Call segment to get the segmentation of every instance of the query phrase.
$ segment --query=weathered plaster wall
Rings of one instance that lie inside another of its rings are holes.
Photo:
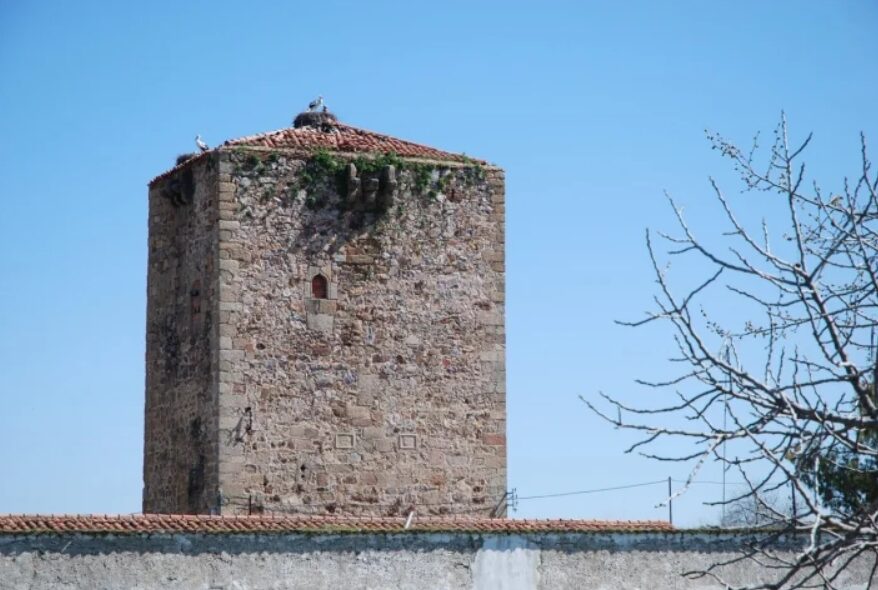
[[[491,514],[506,491],[504,279],[504,181],[501,169],[442,163],[399,164],[393,203],[383,212],[349,200],[332,167],[348,163],[340,158],[316,167],[313,160],[282,153],[242,150],[221,152],[219,195],[219,371],[220,485],[225,503],[223,513],[245,513],[252,510],[349,514],[404,514],[415,504],[420,513]],[[326,299],[312,298],[312,281],[318,273],[329,282]]]
[[[217,248],[217,185],[216,162],[210,159],[201,159],[177,174],[151,187],[149,194],[148,304],[147,309],[144,485],[143,512],[179,512],[206,513],[215,503],[217,484],[216,388],[212,385],[215,350],[211,345],[216,325],[215,305]]]
[[[369,589],[578,590],[595,589],[644,590],[721,588],[707,578],[693,580],[680,577],[681,572],[702,568],[733,555],[731,551],[742,539],[690,533],[648,534],[558,534],[499,535],[411,533],[407,534],[279,535],[143,535],[107,536],[73,535],[0,536],[0,590],[91,588],[98,589],[202,589],[206,590],[307,589]],[[750,561],[723,570],[731,583],[751,583],[764,578],[767,573]],[[868,564],[858,563],[847,568],[838,583],[845,590],[865,590]]]

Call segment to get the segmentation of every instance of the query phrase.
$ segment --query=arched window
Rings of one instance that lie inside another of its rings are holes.
[[[327,280],[322,274],[317,274],[312,278],[311,287],[312,298],[317,299],[326,299],[328,296],[328,285]]]

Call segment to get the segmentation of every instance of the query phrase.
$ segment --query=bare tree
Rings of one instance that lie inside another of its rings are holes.
[[[760,148],[758,134],[750,149],[744,151],[717,134],[707,134],[712,146],[731,162],[743,183],[743,191],[768,217],[751,223],[752,208],[738,215],[714,178],[709,181],[729,231],[703,239],[687,223],[682,211],[669,196],[679,230],[675,235],[647,232],[646,242],[658,285],[654,311],[630,326],[666,321],[672,329],[676,352],[671,360],[684,369],[670,381],[640,383],[663,392],[657,407],[635,406],[603,394],[604,403],[587,405],[611,423],[643,434],[630,449],[659,460],[689,462],[691,470],[684,492],[706,462],[717,462],[747,484],[743,491],[717,504],[745,502],[759,512],[758,528],[764,541],[750,546],[734,559],[688,575],[712,577],[723,583],[723,564],[753,558],[771,579],[753,588],[836,587],[844,569],[853,562],[870,567],[872,580],[878,567],[878,414],[874,384],[878,382],[875,335],[878,312],[878,181],[868,160],[865,138],[861,136],[861,159],[855,176],[829,193],[807,178],[802,157],[812,138],[792,144],[783,115],[767,151]],[[693,264],[704,273],[703,280],[678,292],[670,283],[670,262]],[[802,541],[793,552],[776,550],[776,540],[792,536]],[[667,453],[666,441],[687,441],[683,454]],[[780,494],[792,499],[781,510],[772,498]],[[667,246],[660,259],[658,243]]]
[[[720,526],[727,529],[743,528],[750,529],[767,526],[773,526],[777,521],[777,514],[789,514],[791,508],[789,499],[779,489],[772,493],[761,494],[758,499],[752,495],[747,495],[725,503],[720,522]]]

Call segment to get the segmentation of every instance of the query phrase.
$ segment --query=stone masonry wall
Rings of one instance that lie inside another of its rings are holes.
[[[386,211],[346,201],[342,170],[347,161],[336,155],[314,158],[274,152],[240,149],[220,152],[219,215],[219,483],[225,503],[222,513],[285,512],[379,514],[433,513],[504,514],[502,501],[506,488],[504,283],[504,173],[497,168],[434,162],[395,161],[398,184]],[[326,298],[313,297],[313,283],[326,281]]]
[[[745,540],[723,535],[684,532],[661,534],[575,534],[571,533],[499,535],[458,533],[360,534],[275,534],[254,535],[202,534],[0,536],[0,590],[65,589],[71,588],[193,590],[344,589],[525,590],[704,590],[724,587],[709,578],[684,578],[682,574],[735,556]],[[753,584],[775,573],[749,560],[718,570],[732,584]],[[866,590],[871,558],[848,564],[835,586],[842,590]]]
[[[217,177],[215,160],[203,159],[151,187],[149,194],[149,228],[144,479],[143,511],[148,512],[207,513],[216,502],[217,476],[217,414],[215,388],[212,384],[216,351],[211,349],[212,332],[216,330],[215,303],[217,250]]]

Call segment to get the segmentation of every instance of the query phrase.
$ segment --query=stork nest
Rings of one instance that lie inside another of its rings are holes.
[[[333,114],[327,111],[320,112],[310,111],[299,113],[294,120],[293,125],[295,128],[308,127],[315,127],[327,132],[334,127],[338,121],[337,117]]]

